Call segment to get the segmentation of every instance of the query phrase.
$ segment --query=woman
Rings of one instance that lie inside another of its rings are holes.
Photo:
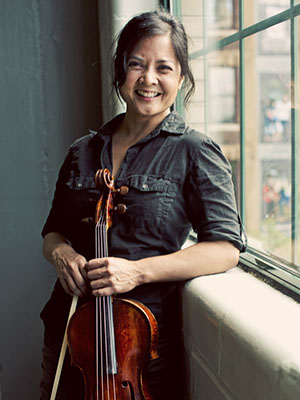
[[[52,208],[43,230],[45,258],[56,268],[58,280],[50,300],[42,312],[45,328],[42,391],[44,400],[48,397],[57,357],[72,295],[78,295],[83,299],[92,292],[94,296],[118,294],[139,300],[152,310],[159,323],[159,359],[152,362],[146,369],[154,399],[182,399],[183,376],[181,372],[179,311],[177,303],[176,283],[202,275],[222,272],[237,265],[239,254],[244,248],[240,233],[241,229],[235,205],[230,168],[219,147],[206,136],[187,127],[182,118],[170,109],[182,85],[187,91],[186,100],[194,91],[194,80],[188,64],[188,52],[186,35],[182,24],[166,12],[149,12],[133,18],[120,33],[114,61],[114,87],[126,104],[126,112],[106,124],[98,131],[76,141],[71,147],[60,172]],[[95,171],[106,167],[113,172],[116,187],[127,186],[130,192],[122,199],[128,208],[125,214],[116,216],[109,232],[109,258],[94,259],[94,224],[88,222],[93,215],[99,195],[94,183]],[[66,361],[60,387],[61,398],[83,399],[79,380],[74,378],[77,371],[69,367]],[[192,227],[198,234],[198,243],[180,251]]]

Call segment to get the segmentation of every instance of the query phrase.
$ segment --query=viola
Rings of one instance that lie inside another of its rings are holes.
[[[72,364],[80,368],[84,378],[85,388],[85,400],[151,400],[148,384],[143,374],[143,369],[149,360],[159,357],[157,353],[158,335],[158,327],[156,319],[149,309],[141,303],[134,300],[113,296],[97,297],[80,307],[70,318],[66,335]],[[112,226],[112,213],[116,211],[122,213],[126,211],[126,207],[122,203],[115,207],[113,202],[116,192],[125,196],[127,188],[115,189],[113,178],[109,171],[107,169],[97,171],[95,178],[96,185],[101,188],[102,194],[96,207],[95,242],[95,258],[108,257],[107,240],[107,230]]]

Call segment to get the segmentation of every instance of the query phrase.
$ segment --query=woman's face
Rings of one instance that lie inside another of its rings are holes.
[[[183,80],[180,64],[175,55],[173,49],[169,35],[157,35],[145,38],[138,42],[129,57],[127,64],[127,72],[125,81],[119,90],[122,97],[127,104],[127,113],[135,117],[161,117],[161,121],[170,111],[170,107],[174,102],[178,91],[182,84]]]

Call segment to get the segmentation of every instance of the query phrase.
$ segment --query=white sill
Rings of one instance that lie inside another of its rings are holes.
[[[184,333],[190,394],[189,399],[218,400],[228,399],[255,400],[300,400],[300,305],[291,299],[254,277],[237,268],[225,273],[197,278],[187,283],[183,290],[183,311]]]

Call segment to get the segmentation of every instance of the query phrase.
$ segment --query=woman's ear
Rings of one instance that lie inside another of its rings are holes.
[[[182,86],[184,80],[184,76],[181,76],[179,81],[178,90],[180,90]]]

